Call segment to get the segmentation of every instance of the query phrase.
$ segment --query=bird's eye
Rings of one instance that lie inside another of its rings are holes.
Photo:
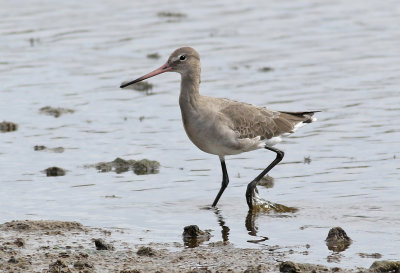
[[[186,59],[186,56],[185,55],[181,55],[180,58],[181,62],[182,61]]]

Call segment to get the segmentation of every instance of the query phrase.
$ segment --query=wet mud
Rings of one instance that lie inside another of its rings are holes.
[[[225,273],[252,272],[294,272],[298,273],[307,272],[398,272],[400,261],[378,261],[373,264],[370,270],[364,268],[344,269],[337,267],[332,268],[320,265],[296,263],[290,261],[278,262],[286,259],[289,252],[269,250],[265,251],[258,249],[235,248],[232,244],[228,244],[221,242],[212,243],[194,248],[189,248],[174,242],[175,251],[171,251],[171,245],[167,244],[153,243],[143,245],[137,242],[121,241],[113,238],[113,234],[117,234],[124,231],[116,229],[109,230],[87,227],[77,222],[49,221],[25,221],[6,222],[0,225],[1,234],[0,239],[0,272],[66,272],[70,273],[85,272],[89,273],[100,272],[172,272],[213,272]],[[106,245],[112,242],[113,246],[112,251],[108,251],[94,243],[100,237],[101,242]],[[190,230],[195,230],[194,234],[198,234],[198,230],[191,227]]]

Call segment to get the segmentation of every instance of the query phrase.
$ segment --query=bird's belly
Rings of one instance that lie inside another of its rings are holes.
[[[240,149],[240,148],[235,141],[234,137],[227,132],[218,127],[218,124],[210,120],[205,120],[200,118],[197,120],[192,119],[190,123],[184,122],[184,127],[187,134],[190,140],[201,150],[207,153],[213,154],[221,156],[238,154],[244,151]]]

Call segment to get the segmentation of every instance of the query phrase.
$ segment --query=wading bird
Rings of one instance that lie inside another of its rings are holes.
[[[275,152],[277,157],[252,181],[247,185],[246,196],[247,204],[251,210],[256,203],[258,198],[256,186],[259,181],[276,165],[284,158],[284,152],[272,146],[281,141],[281,137],[292,133],[306,123],[310,123],[316,120],[313,116],[316,111],[300,112],[294,112],[274,111],[269,109],[227,99],[199,95],[200,76],[201,68],[199,55],[192,47],[182,47],[173,52],[166,63],[159,68],[135,80],[123,84],[119,87],[123,88],[146,79],[165,72],[178,72],[181,76],[181,86],[179,100],[184,128],[191,141],[202,151],[219,156],[222,169],[222,185],[212,205],[215,207],[229,182],[225,161],[225,156],[238,154],[262,148]]]

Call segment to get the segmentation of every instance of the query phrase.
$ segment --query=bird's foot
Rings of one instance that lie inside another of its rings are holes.
[[[246,200],[250,210],[252,210],[265,203],[266,201],[259,196],[258,194],[258,190],[256,187],[252,187],[250,183],[249,185],[246,192]]]
[[[284,205],[271,202],[260,197],[258,193],[258,191],[256,187],[252,187],[250,183],[247,189],[246,194],[246,200],[250,210],[254,212],[265,212],[286,213],[293,213],[297,211],[299,209],[292,207],[288,207]]]

